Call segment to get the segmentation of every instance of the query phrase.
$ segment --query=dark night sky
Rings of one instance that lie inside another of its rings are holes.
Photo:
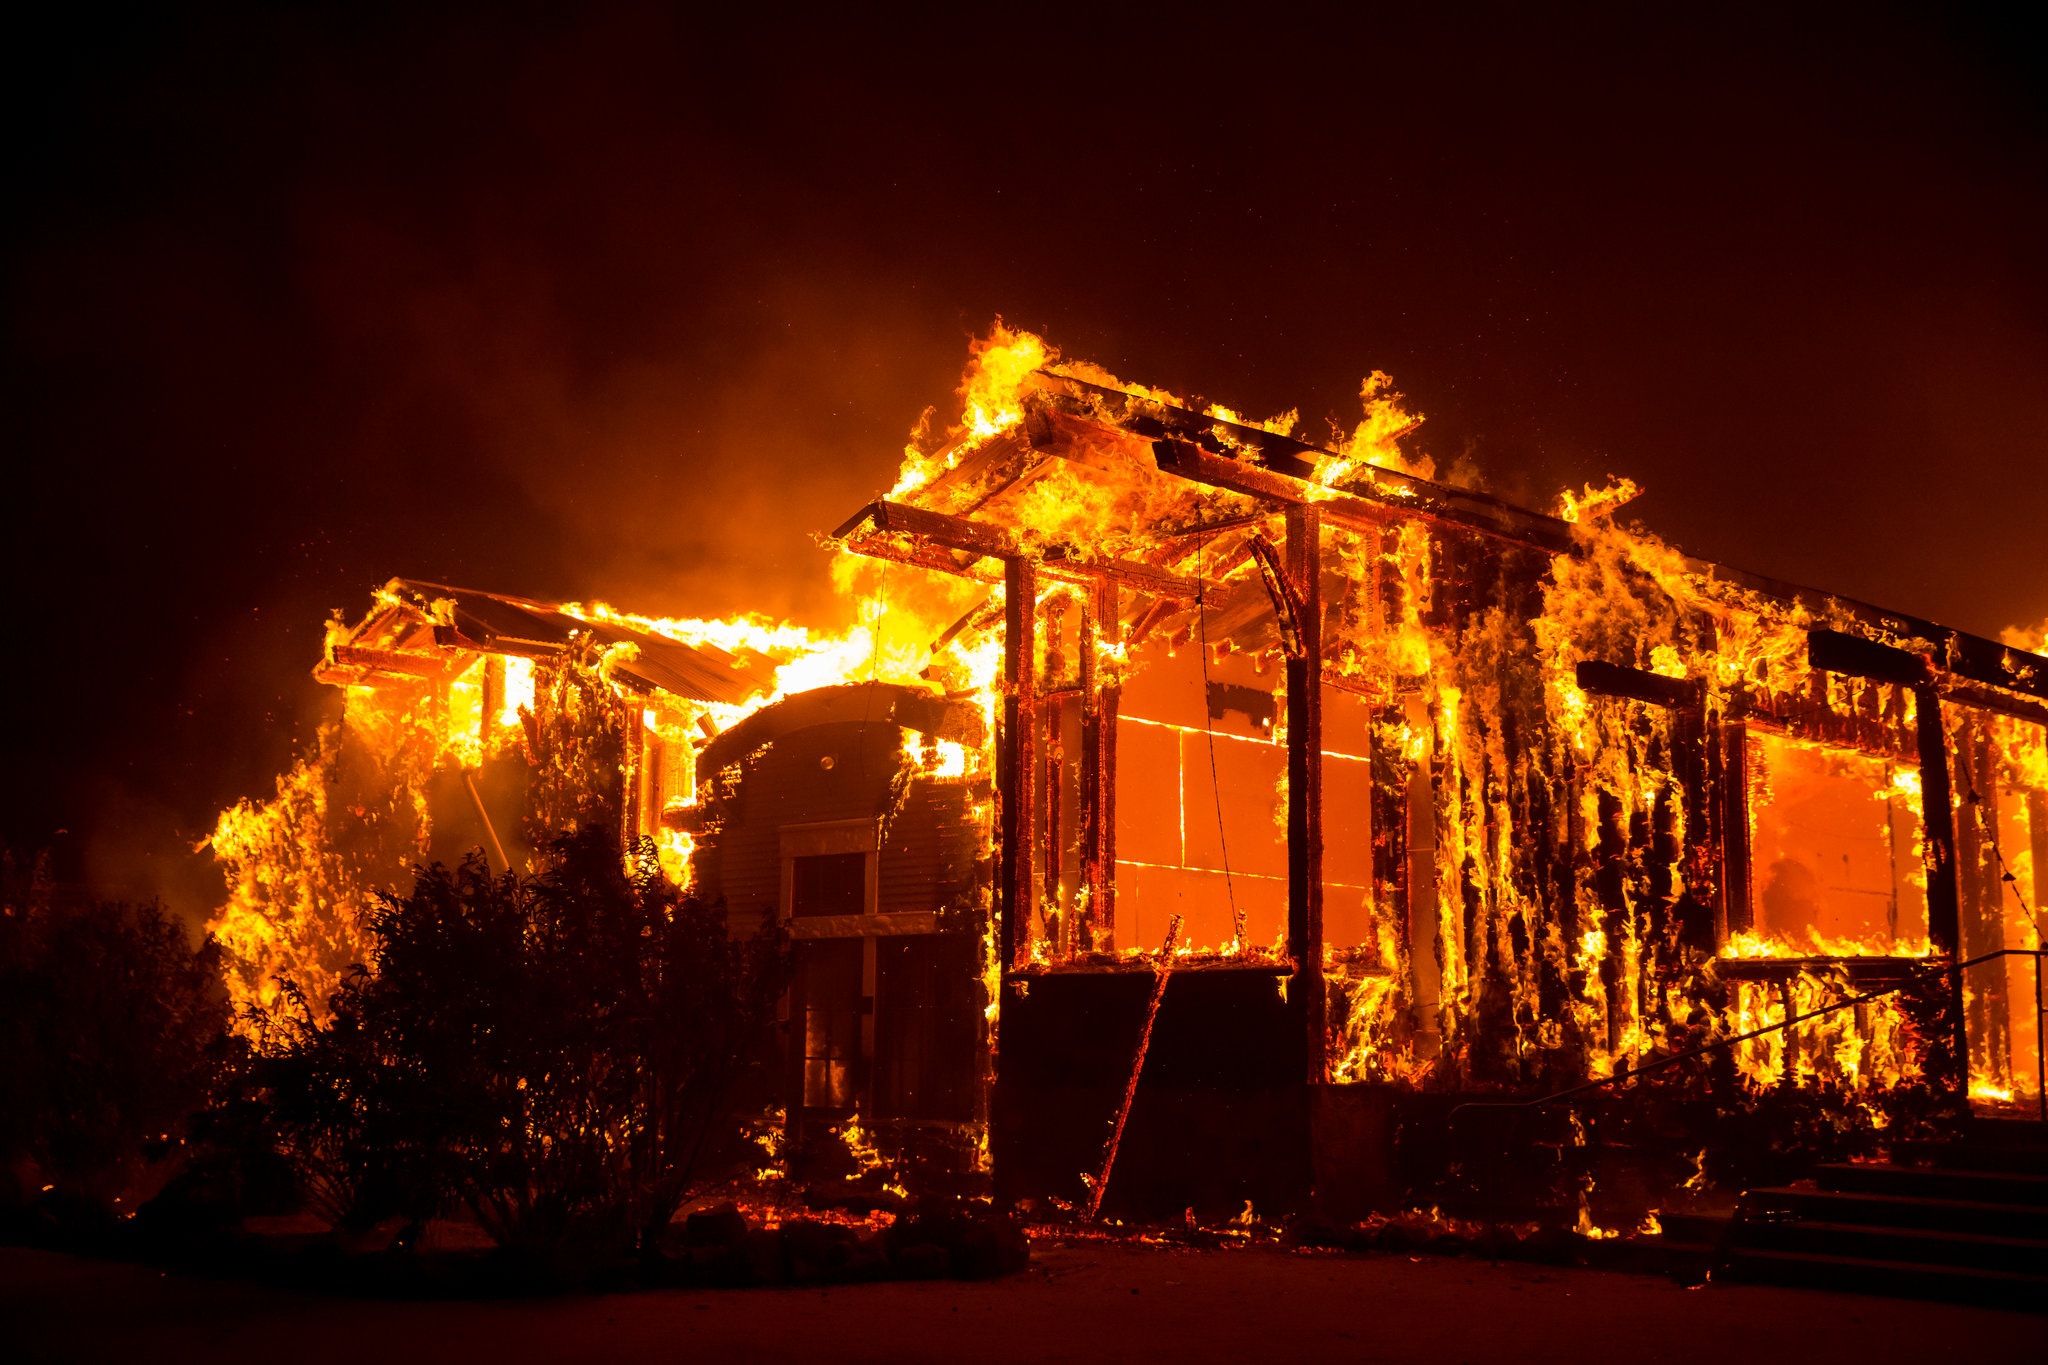
[[[1249,408],[1355,421],[1359,376],[1383,367],[1428,417],[1422,448],[1475,461],[1498,489],[1533,500],[1612,471],[1648,485],[1642,519],[1695,553],[1988,632],[2048,618],[2048,121],[2039,48],[2023,30],[1936,9],[1716,7],[1712,23],[1649,16],[1654,7],[1576,8],[1571,18],[1467,9],[1454,22],[1366,12],[1339,28],[1290,22],[1273,6],[1157,22],[1026,6],[973,31],[956,11],[825,20],[790,10],[709,23],[681,11],[526,5],[495,12],[217,6],[137,23],[70,11],[10,40],[5,279],[6,552],[12,589],[3,835],[108,888],[204,899],[204,865],[175,857],[231,798],[263,791],[324,704],[310,676],[324,616],[398,573],[540,596],[599,596],[645,611],[706,615],[748,606],[831,617],[817,531],[888,485],[908,426],[955,383],[968,338],[998,313],[1122,374]]]

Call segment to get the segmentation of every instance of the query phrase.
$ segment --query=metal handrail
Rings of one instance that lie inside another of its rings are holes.
[[[1851,997],[1756,1030],[1717,1040],[1681,1053],[1672,1054],[1537,1098],[1525,1100],[1467,1101],[1452,1108],[1446,1116],[1446,1125],[1467,1109],[1533,1109],[1630,1080],[1690,1059],[1729,1047],[1907,989],[1914,982],[1903,982],[1883,989]],[[2004,948],[1963,962],[1918,962],[1910,964],[1911,969],[1935,968],[1944,973],[1957,972],[2009,955],[2030,956],[2036,959],[2036,997],[2037,1051],[2043,1066],[2048,1068],[2048,1047],[2043,1047],[2039,1029],[2042,1010],[2040,974],[2047,949]],[[2048,1119],[2048,1087],[2044,1087],[2040,1100]]]

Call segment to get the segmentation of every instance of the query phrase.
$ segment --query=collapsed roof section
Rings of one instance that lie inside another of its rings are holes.
[[[377,605],[360,624],[334,633],[315,677],[324,682],[346,686],[388,680],[443,679],[463,670],[475,654],[544,658],[561,654],[578,634],[592,638],[603,647],[630,646],[613,654],[612,674],[624,687],[643,693],[661,692],[688,702],[741,705],[773,690],[773,662],[732,653],[708,644],[689,644],[611,619],[588,619],[556,606],[523,598],[395,577],[378,594]]]

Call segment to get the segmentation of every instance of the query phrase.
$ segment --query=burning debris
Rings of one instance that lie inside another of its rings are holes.
[[[347,691],[346,714],[269,800],[226,812],[212,840],[232,890],[216,926],[252,1002],[286,975],[317,998],[362,954],[361,907],[410,863],[482,848],[495,868],[527,868],[553,835],[599,827],[655,841],[667,876],[725,905],[734,935],[780,920],[797,954],[761,1101],[785,1107],[793,1157],[847,1124],[964,1190],[990,1171],[1002,1198],[1151,1211],[1403,1199],[1402,1155],[1463,1096],[1539,1095],[1656,1072],[1708,1115],[1798,1092],[1880,1125],[1904,1092],[2041,1104],[2039,869],[2048,863],[2048,657],[1858,603],[1695,560],[1618,518],[1633,484],[1568,492],[1546,513],[1436,478],[1385,375],[1365,381],[1363,421],[1322,448],[1298,438],[1295,413],[1261,423],[1129,383],[1001,326],[974,349],[957,426],[912,441],[895,488],[832,531],[835,579],[857,606],[855,626],[833,637],[757,620],[672,622],[394,579],[360,625],[333,627],[319,676]],[[1137,1048],[1149,1048],[1134,1106],[1124,1102]]]

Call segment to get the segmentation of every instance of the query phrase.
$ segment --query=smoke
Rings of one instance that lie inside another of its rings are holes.
[[[1998,46],[1920,21],[1727,17],[1696,30],[1675,19],[1514,18],[1444,26],[1387,19],[1318,34],[1098,24],[1085,35],[1004,23],[999,40],[909,18],[700,23],[686,13],[633,7],[549,12],[228,13],[44,34],[14,87],[25,211],[7,227],[9,409],[20,459],[4,553],[37,665],[7,679],[12,772],[5,837],[32,846],[64,826],[109,849],[143,825],[201,834],[222,805],[266,790],[322,700],[311,678],[321,620],[394,574],[684,616],[757,608],[829,627],[845,623],[813,536],[889,485],[910,424],[953,391],[969,338],[998,314],[1122,375],[1262,414],[1299,407],[1308,431],[1357,423],[1359,377],[1385,369],[1428,421],[1419,448],[1532,505],[1612,472],[1649,490],[1632,512],[1687,550],[1985,631],[2048,615],[2035,533],[2048,509],[2048,334],[2041,116]],[[1287,73],[1252,96],[1229,72]]]

